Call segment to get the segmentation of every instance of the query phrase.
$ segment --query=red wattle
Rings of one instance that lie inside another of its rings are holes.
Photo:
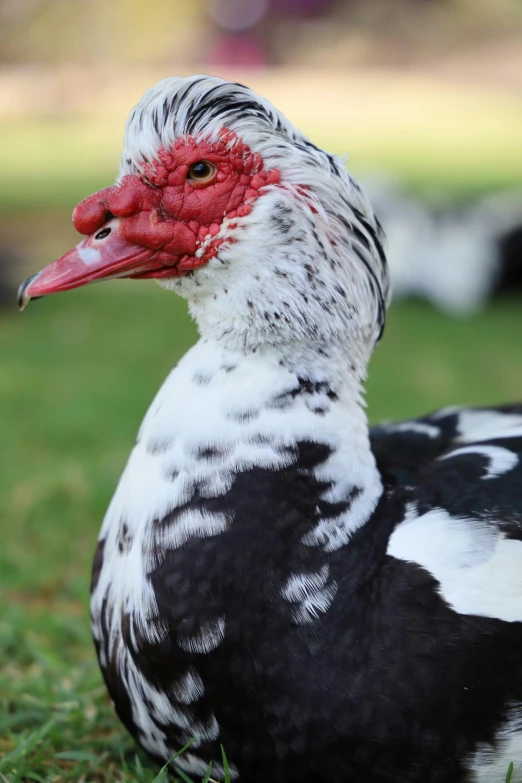
[[[142,165],[143,177],[127,175],[117,184],[88,197],[77,206],[73,214],[74,225],[81,234],[92,234],[102,227],[111,216],[122,218],[121,235],[127,242],[157,251],[154,258],[170,267],[176,265],[179,270],[199,267],[216,255],[223,240],[217,238],[224,218],[246,217],[252,210],[252,205],[266,186],[280,183],[280,172],[276,169],[265,171],[261,155],[250,150],[235,133],[224,128],[216,142],[198,141],[191,137],[176,140],[170,151],[163,148],[158,149],[157,160]],[[188,174],[191,165],[202,160],[210,162],[218,171],[212,182],[191,181]],[[203,243],[207,243],[201,258],[196,258],[195,252]]]

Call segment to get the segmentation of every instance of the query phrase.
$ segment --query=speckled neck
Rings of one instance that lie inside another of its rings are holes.
[[[293,345],[270,347],[248,352],[226,349],[218,342],[203,339],[189,351],[168,377],[151,406],[140,429],[138,440],[112,505],[125,505],[127,525],[145,535],[148,525],[177,506],[189,503],[195,492],[218,497],[232,488],[235,476],[255,467],[283,468],[292,462],[292,451],[300,441],[321,444],[329,449],[329,456],[318,469],[321,478],[329,482],[328,500],[339,502],[357,490],[357,497],[345,519],[329,520],[327,532],[321,519],[317,519],[317,542],[334,549],[347,542],[351,531],[366,522],[382,490],[380,479],[369,443],[367,422],[363,408],[358,374],[342,352],[332,344],[329,348]],[[113,513],[109,512],[101,535],[115,535],[112,526]]]

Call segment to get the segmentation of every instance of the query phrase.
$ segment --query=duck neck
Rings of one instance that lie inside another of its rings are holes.
[[[352,533],[369,519],[382,492],[381,480],[370,448],[368,427],[361,394],[362,371],[340,345],[287,345],[267,346],[242,351],[224,346],[218,341],[202,339],[182,360],[168,378],[145,419],[140,434],[140,445],[153,459],[162,476],[171,477],[170,492],[155,493],[155,498],[165,497],[164,509],[154,508],[154,519],[172,510],[174,494],[185,507],[194,497],[219,498],[220,507],[234,502],[234,490],[250,472],[262,470],[267,479],[277,480],[278,471],[286,471],[290,487],[307,477],[308,487],[314,487],[313,523],[302,541],[330,552],[347,543]]]

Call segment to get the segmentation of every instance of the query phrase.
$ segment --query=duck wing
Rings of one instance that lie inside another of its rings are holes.
[[[512,622],[522,622],[522,406],[506,406],[498,409],[454,409],[438,413],[405,425],[413,427],[408,448],[406,427],[390,434],[390,442],[382,430],[377,433],[376,443],[386,483],[395,482],[395,488],[388,488],[388,494],[401,497],[404,504],[402,519],[393,531],[388,544],[388,556],[420,566],[430,572],[439,583],[438,592],[457,613],[467,615],[477,615]],[[419,426],[434,428],[422,433]],[[426,448],[422,449],[422,437]]]
[[[389,489],[418,485],[427,480],[426,472],[431,473],[439,469],[446,474],[446,466],[439,466],[439,460],[451,459],[450,469],[456,468],[464,472],[458,484],[462,484],[470,470],[472,476],[478,471],[479,477],[504,473],[509,465],[515,466],[515,456],[522,446],[522,403],[489,408],[448,407],[419,418],[377,425],[370,429],[370,441],[385,487]]]

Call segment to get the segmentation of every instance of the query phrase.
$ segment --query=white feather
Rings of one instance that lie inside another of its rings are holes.
[[[439,593],[456,612],[495,618],[509,622],[522,621],[522,542],[505,537],[492,522],[479,520],[452,517],[448,512],[436,508],[420,516],[411,507],[404,522],[395,529],[388,544],[388,554],[399,559],[416,563],[430,572],[439,581]]]
[[[492,410],[461,409],[458,414],[459,442],[482,441],[522,436],[522,415],[518,414]]]
[[[290,577],[282,590],[283,598],[293,604],[298,604],[294,611],[294,621],[299,624],[310,623],[317,619],[328,610],[338,590],[338,585],[334,580],[328,584],[329,568],[327,564],[316,574],[295,574]]]
[[[512,704],[507,712],[507,717],[504,723],[496,733],[494,745],[482,743],[468,759],[467,764],[473,775],[472,779],[473,783],[506,783],[509,766],[513,762],[513,771],[511,777],[511,783],[522,783],[522,704]]]
[[[489,461],[489,465],[483,479],[492,479],[510,471],[518,464],[519,460],[518,455],[507,449],[496,446],[478,444],[459,448],[454,450],[447,454],[443,455],[440,459],[445,460],[462,455],[469,454],[477,454],[487,457]]]

